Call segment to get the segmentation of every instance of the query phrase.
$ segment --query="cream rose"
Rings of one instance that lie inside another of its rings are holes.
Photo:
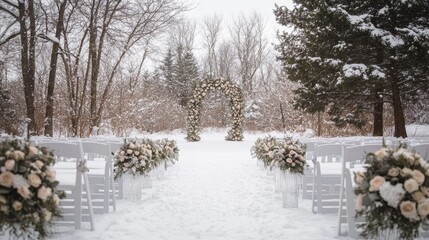
[[[39,188],[37,194],[38,198],[42,200],[42,201],[46,201],[49,196],[50,196],[52,192],[51,188],[47,188],[44,186],[43,186]]]
[[[0,203],[3,204],[7,204],[7,198],[5,196],[1,195],[0,196]]]
[[[130,143],[129,146],[130,149],[135,149],[136,147],[137,146],[133,143]]]
[[[374,153],[378,160],[382,160],[386,155],[387,157],[388,152],[388,148],[382,148],[378,150]]]
[[[13,174],[10,172],[7,171],[0,174],[0,185],[2,185],[2,186],[10,188],[12,186],[13,182]]]
[[[405,176],[411,176],[412,174],[412,170],[410,168],[406,168],[406,167],[402,169],[401,172],[401,176],[407,177]]]
[[[13,209],[16,211],[20,211],[22,208],[22,203],[19,201],[14,201],[13,204]]]
[[[42,214],[45,221],[48,222],[50,221],[52,217],[52,213],[48,210],[45,208],[43,209],[42,210]]]
[[[17,150],[16,149],[13,153],[15,159],[18,160],[23,160],[25,158],[25,154],[21,151]]]
[[[421,217],[422,218],[426,218],[426,217],[429,213],[429,199],[425,199],[424,201],[418,203],[418,213]]]
[[[389,168],[388,175],[392,177],[397,177],[399,175],[400,171],[398,168],[391,168],[390,170]]]
[[[37,155],[39,152],[39,151],[36,147],[32,146],[29,146],[29,156]]]
[[[415,179],[418,184],[421,185],[423,184],[425,180],[425,176],[424,175],[421,171],[417,170],[413,170],[412,174],[412,178]]]
[[[54,182],[56,178],[56,170],[50,167],[48,167],[45,172],[46,176],[46,179],[50,181],[50,182]]]
[[[18,194],[19,194],[25,199],[29,199],[31,197],[31,193],[29,189],[27,188],[29,187],[23,186],[22,186],[18,188],[17,189]]]
[[[407,192],[412,193],[418,190],[419,187],[417,181],[412,178],[408,179],[404,182],[404,187]]]
[[[41,179],[38,175],[33,173],[33,174],[28,175],[28,177],[27,178],[30,185],[36,188],[38,188],[41,184],[42,183]]]
[[[420,202],[426,199],[426,198],[422,192],[421,191],[417,191],[413,193],[412,192],[412,196],[415,201],[419,203]]]
[[[385,181],[384,177],[379,176],[375,176],[370,182],[370,186],[369,191],[378,191],[381,186],[382,185],[386,182]]]
[[[5,169],[10,171],[13,170],[13,169],[15,165],[15,161],[11,159],[7,160],[6,159],[5,165]]]
[[[35,161],[35,166],[40,169],[43,169],[41,168],[45,165],[44,164],[42,161],[38,160]]]
[[[355,183],[360,185],[361,184],[363,183],[366,178],[363,172],[356,172],[355,177]]]
[[[132,149],[128,149],[127,152],[127,154],[132,154],[133,152],[133,150]]]
[[[290,158],[287,158],[286,161],[288,163],[292,163],[294,161]]]
[[[364,195],[363,194],[359,194],[356,196],[355,207],[355,208],[357,212],[361,212],[363,209],[363,199]]]
[[[418,218],[416,208],[416,203],[411,201],[402,201],[400,205],[401,214],[405,217],[411,220],[418,220]]]
[[[53,197],[53,201],[56,206],[58,206],[60,203],[60,199],[58,195],[56,194],[54,194]]]

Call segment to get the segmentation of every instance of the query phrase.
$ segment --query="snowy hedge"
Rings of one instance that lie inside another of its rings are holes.
[[[228,133],[226,140],[231,141],[241,141],[243,138],[244,105],[243,95],[241,89],[229,80],[217,79],[207,79],[196,84],[193,90],[188,103],[188,118],[187,135],[186,139],[189,141],[199,141],[200,139],[199,133],[200,115],[201,102],[209,91],[218,90],[222,91],[228,96],[230,105],[232,112],[232,129]]]

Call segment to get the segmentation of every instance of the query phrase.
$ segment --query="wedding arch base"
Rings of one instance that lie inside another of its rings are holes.
[[[215,91],[213,90],[221,91],[228,97],[230,106],[232,113],[232,127],[225,139],[228,141],[242,141],[243,139],[244,104],[243,95],[240,88],[229,80],[219,79],[206,79],[196,84],[193,90],[188,103],[188,119],[187,135],[186,139],[189,141],[199,141],[200,139],[199,133],[200,115],[200,110],[202,101],[209,91]]]

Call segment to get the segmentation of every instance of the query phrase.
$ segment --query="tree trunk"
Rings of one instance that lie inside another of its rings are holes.
[[[400,96],[400,88],[399,88],[397,76],[395,72],[392,73],[390,78],[392,90],[392,102],[394,113],[394,123],[395,127],[394,134],[395,137],[401,137],[406,138],[407,136],[405,125],[405,119]]]
[[[382,89],[376,89],[376,93],[375,91],[374,96],[375,104],[374,102],[373,122],[373,136],[383,136],[383,100],[382,96],[380,97],[381,92],[382,94]]]
[[[21,50],[21,66],[22,78],[24,87],[24,91],[26,106],[27,117],[29,121],[27,128],[27,137],[36,134],[37,129],[35,119],[34,95],[35,81],[35,38],[36,32],[35,27],[34,4],[33,0],[28,0],[28,10],[25,5],[26,5],[24,1],[18,1],[19,17],[20,34]],[[27,13],[30,23],[30,36],[28,36],[26,24]]]
[[[47,95],[46,99],[47,105],[46,103],[45,122],[45,136],[53,136],[53,130],[54,100],[53,96],[54,92],[56,73],[58,56],[59,42],[61,36],[65,10],[67,4],[67,0],[63,0],[60,6],[58,20],[56,26],[56,31],[55,36],[58,42],[54,40],[51,54],[50,69],[48,83]]]
[[[317,136],[319,136],[319,138],[322,134],[322,120],[321,118],[322,112],[318,112],[317,115],[317,128],[318,126],[317,132]]]
[[[280,103],[280,109],[282,122],[283,130],[284,131],[286,130],[286,126],[284,113],[282,103]]]

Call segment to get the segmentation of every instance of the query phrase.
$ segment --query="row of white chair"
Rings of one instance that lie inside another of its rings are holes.
[[[85,141],[50,141],[46,140],[36,142],[37,145],[54,151],[54,155],[58,158],[54,168],[57,172],[57,178],[60,182],[59,189],[66,191],[66,198],[61,200],[60,204],[64,218],[55,220],[57,225],[74,225],[75,229],[81,229],[83,222],[89,222],[91,226],[91,230],[95,230],[94,214],[99,214],[108,213],[111,207],[116,211],[116,198],[121,196],[120,192],[121,187],[116,184],[113,180],[112,153],[119,147],[120,143],[100,143]]]

